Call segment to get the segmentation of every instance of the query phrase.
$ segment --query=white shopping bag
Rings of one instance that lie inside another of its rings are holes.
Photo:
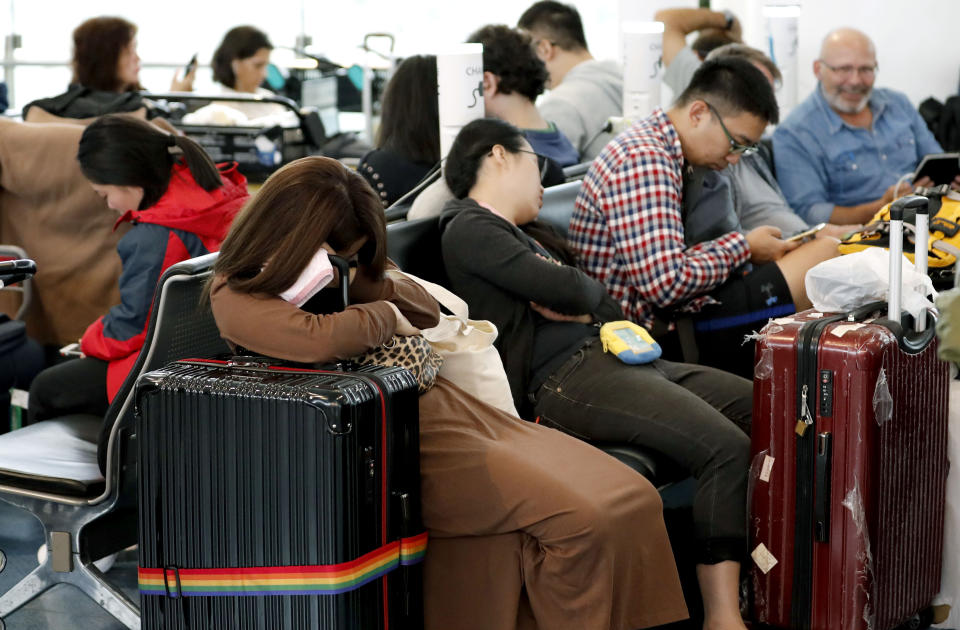
[[[868,248],[863,251],[826,260],[808,270],[805,279],[806,292],[814,308],[822,312],[848,312],[873,301],[887,301],[889,294],[889,251],[879,248]],[[927,275],[919,273],[907,258],[903,256],[902,277],[902,309],[908,311],[916,320],[925,309],[934,309],[933,304],[927,296],[937,297],[931,281]]]
[[[498,334],[497,327],[490,321],[469,319],[468,306],[464,300],[444,287],[404,272],[391,271],[387,273],[398,273],[414,281],[424,288],[441,304],[451,311],[454,315],[442,315],[439,324],[433,328],[422,330],[423,336],[444,359],[439,374],[476,398],[519,418],[500,356],[493,344]]]

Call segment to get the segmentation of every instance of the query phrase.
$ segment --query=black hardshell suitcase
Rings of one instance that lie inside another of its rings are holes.
[[[370,366],[349,371],[311,370],[272,364],[266,359],[239,357],[230,361],[184,360],[143,376],[138,384],[137,405],[140,504],[139,575],[143,629],[358,629],[423,628],[421,561],[427,541],[420,519],[420,495],[417,382],[405,369]]]

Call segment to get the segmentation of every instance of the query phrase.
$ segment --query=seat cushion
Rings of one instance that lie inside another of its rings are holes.
[[[31,490],[71,496],[94,496],[103,491],[104,479],[97,462],[97,438],[103,419],[94,415],[73,415],[37,423],[0,436],[0,484]]]
[[[645,477],[657,488],[661,489],[667,485],[686,478],[688,474],[684,471],[673,461],[656,451],[626,443],[594,443],[596,447],[617,459]]]

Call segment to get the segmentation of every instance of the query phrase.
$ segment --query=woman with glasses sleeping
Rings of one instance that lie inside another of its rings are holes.
[[[543,194],[532,149],[520,130],[496,118],[473,121],[461,130],[447,157],[445,179],[457,199],[448,203],[441,217],[443,259],[453,290],[468,302],[472,317],[494,321],[499,331],[497,343],[520,415],[589,441],[635,444],[657,450],[674,461],[698,480],[694,511],[699,563],[696,569],[705,604],[705,628],[743,629],[738,606],[739,563],[746,553],[746,485],[749,462],[752,383],[746,379],[708,367],[657,360],[639,365],[625,363],[604,349],[596,324],[624,319],[620,308],[602,285],[578,269],[562,235],[537,219]]]

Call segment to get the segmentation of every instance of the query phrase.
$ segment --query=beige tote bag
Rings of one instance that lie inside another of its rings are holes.
[[[419,284],[454,315],[441,314],[440,322],[436,327],[422,330],[422,335],[444,359],[439,374],[473,396],[515,417],[519,418],[500,356],[493,344],[498,334],[497,327],[490,321],[469,319],[468,306],[464,300],[444,287],[408,273],[391,270],[388,274],[397,273]]]

